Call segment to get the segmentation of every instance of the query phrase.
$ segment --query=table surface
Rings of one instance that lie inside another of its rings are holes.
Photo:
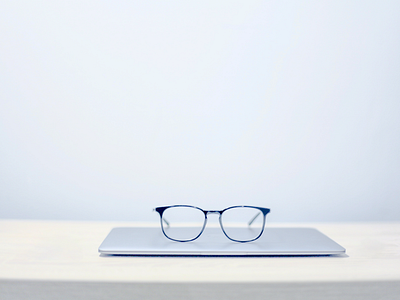
[[[272,224],[267,226],[276,227],[314,227],[347,249],[346,255],[329,257],[203,257],[165,257],[99,256],[98,247],[113,227],[130,226],[159,226],[157,224],[105,222],[47,221],[20,220],[0,220],[0,280],[43,280],[106,282],[162,282],[166,283],[191,282],[215,282],[219,283],[240,282],[287,282],[400,281],[400,222],[390,223],[350,223]]]

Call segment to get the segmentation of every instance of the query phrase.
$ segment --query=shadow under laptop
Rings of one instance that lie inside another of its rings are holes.
[[[187,257],[194,258],[192,257],[201,258],[242,258],[246,257],[251,258],[311,258],[309,257],[316,258],[321,258],[325,257],[336,258],[346,258],[350,257],[346,254],[329,254],[323,255],[325,254],[319,255],[193,255],[187,254],[189,255],[167,254],[159,254],[155,255],[149,254],[105,254],[101,253],[98,257],[172,257],[177,258],[175,257],[189,258]]]

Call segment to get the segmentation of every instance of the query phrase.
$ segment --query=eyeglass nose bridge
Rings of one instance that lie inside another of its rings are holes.
[[[217,214],[221,215],[222,212],[217,210],[212,210],[208,211],[204,211],[206,216],[209,214]]]

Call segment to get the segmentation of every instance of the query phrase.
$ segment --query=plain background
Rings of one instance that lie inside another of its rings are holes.
[[[152,208],[159,205],[190,204],[207,209],[218,209],[237,204],[259,205],[271,208],[270,221],[400,221],[400,1],[282,1],[1,1],[0,18],[0,218],[149,221],[158,220]]]

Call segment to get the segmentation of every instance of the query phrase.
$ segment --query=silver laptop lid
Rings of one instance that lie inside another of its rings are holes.
[[[167,239],[163,234],[160,228],[154,227],[121,227],[112,229],[101,245],[98,250],[101,254],[122,255],[218,255],[222,256],[237,255],[333,255],[345,253],[345,249],[341,246],[317,230],[312,228],[266,228],[262,236],[256,241],[245,243],[241,243],[230,241],[222,232],[220,228],[206,228],[202,235],[196,240],[191,242],[177,242]]]

